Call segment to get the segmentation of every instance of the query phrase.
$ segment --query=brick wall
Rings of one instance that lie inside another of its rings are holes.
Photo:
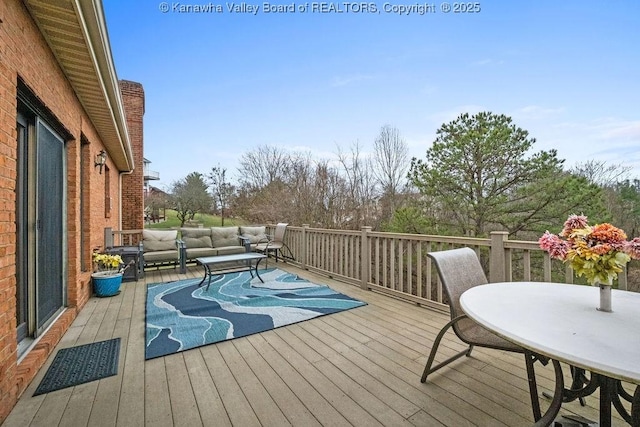
[[[109,160],[111,182],[110,193],[113,204],[111,217],[105,217],[105,173],[99,174],[93,163],[93,158],[104,147],[101,140],[55,58],[21,0],[0,0],[0,425],[6,417],[21,394],[45,362],[64,333],[91,295],[90,270],[81,270],[81,259],[90,257],[90,249],[102,246],[104,227],[118,228],[120,207],[118,203],[119,187],[119,172]],[[67,221],[68,277],[68,309],[39,339],[18,364],[16,336],[16,216],[17,145],[16,140],[17,88],[19,77],[71,136],[65,143],[67,174]],[[88,208],[81,217],[80,202],[81,193],[86,199]],[[89,242],[81,248],[80,233],[83,227]],[[141,157],[142,131],[141,125],[139,131]],[[142,158],[136,164],[142,174]],[[142,178],[140,178],[140,200],[142,191]]]
[[[123,80],[119,82],[127,121],[128,131],[132,147],[135,168],[133,172],[122,176],[122,230],[129,230],[142,229],[144,225],[144,208],[143,187],[144,183],[143,152],[143,126],[144,104],[144,92],[141,83]]]

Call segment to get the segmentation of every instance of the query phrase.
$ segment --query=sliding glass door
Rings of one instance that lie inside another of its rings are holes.
[[[65,227],[65,147],[63,139],[31,109],[20,101],[16,127],[18,148],[16,199],[16,275],[17,281],[16,304],[16,324],[19,343],[23,344],[39,335],[62,309],[65,302],[65,264],[66,260]],[[25,346],[21,344],[20,349],[24,350]]]

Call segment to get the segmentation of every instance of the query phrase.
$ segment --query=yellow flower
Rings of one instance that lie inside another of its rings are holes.
[[[123,264],[123,261],[120,255],[113,255],[95,252],[93,254],[93,262],[97,264],[99,271],[111,271],[118,272]]]

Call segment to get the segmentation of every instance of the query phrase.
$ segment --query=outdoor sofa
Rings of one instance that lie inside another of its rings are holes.
[[[184,263],[182,258],[183,250],[183,246],[182,242],[178,237],[178,230],[170,229],[171,230],[144,229],[142,232],[141,248],[142,252],[142,264],[145,268],[153,266],[170,265],[180,266],[180,272],[184,273]]]
[[[183,246],[183,258],[185,263],[193,261],[199,257],[236,254],[246,252],[251,252],[258,244],[266,238],[266,228],[263,226],[230,226],[226,227],[188,228],[181,228],[181,239]]]
[[[236,254],[253,251],[260,243],[266,242],[266,226],[230,226],[227,227],[187,228],[162,230],[158,229],[144,229],[142,233],[142,240],[141,244],[143,264],[145,268],[164,265],[179,265],[181,274],[186,271],[186,262],[194,262],[196,258],[201,257]]]

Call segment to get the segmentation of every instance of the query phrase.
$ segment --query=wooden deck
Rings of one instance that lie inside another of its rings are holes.
[[[178,275],[176,270],[148,271],[144,281],[123,283],[123,292],[116,297],[90,300],[57,347],[62,348],[118,337],[122,339],[118,375],[31,398],[53,356],[27,389],[3,426],[200,426],[281,426],[346,425],[367,426],[525,426],[533,423],[523,356],[477,348],[470,358],[464,358],[433,374],[428,383],[420,384],[420,377],[435,335],[448,320],[448,316],[373,292],[367,291],[279,263],[280,267],[366,302],[366,306],[254,335],[203,347],[148,361],[144,361],[144,329],[146,284],[199,276],[202,270],[191,266],[186,275]],[[574,402],[563,405],[563,412],[572,411],[593,420],[598,420],[597,399],[589,397],[585,408]],[[440,361],[464,347],[451,333],[441,345]],[[553,369],[536,364],[540,389],[552,389]],[[614,425],[626,425],[621,419],[615,419]]]

